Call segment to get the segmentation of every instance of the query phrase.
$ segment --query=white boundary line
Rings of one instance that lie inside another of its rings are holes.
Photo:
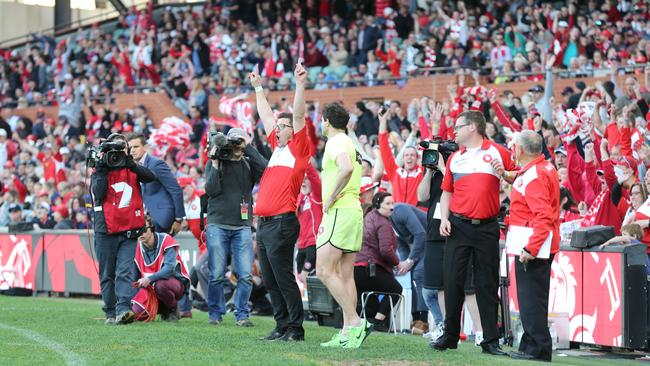
[[[0,323],[0,328],[11,330],[32,341],[39,344],[60,355],[63,359],[66,365],[85,365],[86,363],[83,357],[67,348],[62,344],[54,341],[41,334],[28,329],[20,328]]]

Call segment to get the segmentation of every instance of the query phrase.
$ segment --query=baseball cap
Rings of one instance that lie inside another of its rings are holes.
[[[50,209],[50,205],[46,202],[42,202],[39,204],[39,208],[42,208],[47,210],[48,212]]]
[[[68,147],[64,146],[59,149],[59,153],[63,155],[64,154],[70,154],[70,149]]]
[[[178,180],[179,185],[182,189],[183,188],[189,185],[194,185],[193,179],[190,177],[179,177]]]
[[[59,213],[63,218],[67,218],[69,215],[69,211],[67,207],[63,205],[60,205],[55,208],[55,212]]]
[[[22,211],[22,209],[21,205],[17,203],[14,203],[9,206],[8,212],[13,212]]]
[[[574,89],[572,87],[568,86],[563,89],[562,94],[563,96],[570,95],[574,94]]]
[[[559,147],[554,150],[554,153],[557,154],[559,153],[565,155],[563,156],[567,156],[567,153],[564,147]]]
[[[540,85],[536,85],[528,90],[530,91],[528,92],[543,93],[545,88]]]
[[[228,140],[232,141],[239,140],[246,140],[245,134],[243,130],[239,128],[231,128],[228,132],[227,136]]]
[[[361,178],[361,182],[360,193],[364,193],[378,186],[380,184],[377,182],[373,182],[372,178],[370,177],[365,176]]]

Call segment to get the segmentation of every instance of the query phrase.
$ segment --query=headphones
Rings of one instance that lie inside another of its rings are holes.
[[[111,141],[119,137],[124,138],[124,136],[122,134],[118,133],[111,133],[106,139],[106,141]]]
[[[381,204],[386,197],[391,196],[391,194],[386,192],[378,192],[373,198],[372,203],[372,207],[377,210],[380,209]]]

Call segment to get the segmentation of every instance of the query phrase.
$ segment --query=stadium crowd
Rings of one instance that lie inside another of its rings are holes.
[[[183,187],[186,207],[205,190],[205,143],[207,131],[221,129],[208,116],[208,95],[251,90],[245,76],[258,67],[267,90],[290,90],[294,84],[293,67],[302,58],[308,73],[308,87],[319,89],[397,83],[406,78],[445,72],[458,74],[443,101],[424,96],[403,106],[399,101],[358,101],[354,104],[342,102],[350,112],[348,135],[354,140],[363,160],[362,201],[369,208],[375,191],[390,191],[395,201],[426,210],[427,203],[419,198],[418,187],[427,170],[421,163],[421,151],[409,148],[431,139],[454,140],[456,118],[466,110],[481,111],[487,119],[485,138],[509,148],[522,130],[532,130],[544,137],[544,155],[558,170],[561,187],[561,217],[566,233],[579,226],[612,225],[619,234],[623,225],[638,224],[643,231],[642,242],[650,246],[650,214],[648,196],[650,190],[648,132],[650,89],[650,21],[650,10],[644,1],[570,1],[559,7],[531,0],[510,2],[485,0],[471,6],[463,2],[387,1],[318,1],[212,1],[214,6],[166,9],[156,18],[152,6],[121,15],[112,34],[95,27],[58,40],[39,34],[24,50],[7,50],[0,55],[0,165],[2,180],[0,227],[29,220],[44,229],[92,228],[87,183],[86,142],[95,143],[113,133],[137,132],[149,138],[155,125],[141,104],[128,111],[106,108],[114,93],[126,92],[135,87],[163,87],[190,124],[189,146],[167,149],[163,157]],[[309,103],[306,110],[313,170],[308,170],[305,186],[317,187],[325,147],[319,103]],[[496,84],[526,80],[532,84],[524,96],[507,91],[500,94],[479,82],[484,76]],[[250,137],[260,154],[269,160],[273,145],[259,122]],[[46,118],[41,109],[33,121],[16,112],[15,107],[58,105],[58,119]],[[561,91],[554,88],[554,78],[596,76],[604,80],[588,86],[582,81]],[[510,186],[502,183],[500,220],[507,222]],[[409,272],[409,261],[395,257],[384,260],[387,267]],[[323,201],[303,188],[300,203]],[[271,106],[275,112],[288,112],[291,108],[287,101]],[[427,331],[426,318],[418,317],[417,329]],[[308,240],[309,233],[301,233],[301,251]],[[380,110],[386,109],[386,120],[380,124]],[[302,264],[297,270],[314,270]],[[625,73],[625,83],[616,81]]]

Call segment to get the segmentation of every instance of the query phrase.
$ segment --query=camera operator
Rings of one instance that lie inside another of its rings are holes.
[[[443,321],[443,316],[440,304],[444,305],[443,264],[445,238],[439,234],[440,218],[440,209],[439,204],[442,193],[441,185],[446,169],[442,154],[435,150],[439,157],[436,165],[425,164],[423,155],[423,161],[426,171],[418,189],[418,202],[428,202],[426,240],[424,258],[424,277],[422,293],[425,303],[433,315],[436,325],[430,328],[430,334],[433,340],[442,335]]]
[[[136,240],[145,224],[144,220],[145,216],[140,189],[140,182],[153,182],[156,178],[151,171],[135,162],[128,153],[128,143],[122,134],[112,134],[101,144],[98,151],[92,148],[88,166],[94,166],[95,170],[91,177],[91,188],[94,210],[95,250],[98,262],[102,296],[107,324],[126,324],[133,321],[134,315],[131,311],[131,300],[135,293],[133,285],[135,271],[134,257],[136,246]]]
[[[254,258],[251,225],[252,227],[252,188],[260,180],[268,162],[250,143],[249,139],[240,128],[232,128],[228,133],[227,137],[220,133],[210,133],[208,150],[210,159],[206,165],[206,193],[208,197],[207,222],[206,232],[210,275],[208,290],[209,324],[218,325],[226,312],[223,286],[227,281],[225,274],[229,255],[232,255],[232,268],[237,277],[237,289],[235,295],[235,313],[237,325],[249,327],[253,325],[250,321],[248,303],[252,288],[252,268]]]

